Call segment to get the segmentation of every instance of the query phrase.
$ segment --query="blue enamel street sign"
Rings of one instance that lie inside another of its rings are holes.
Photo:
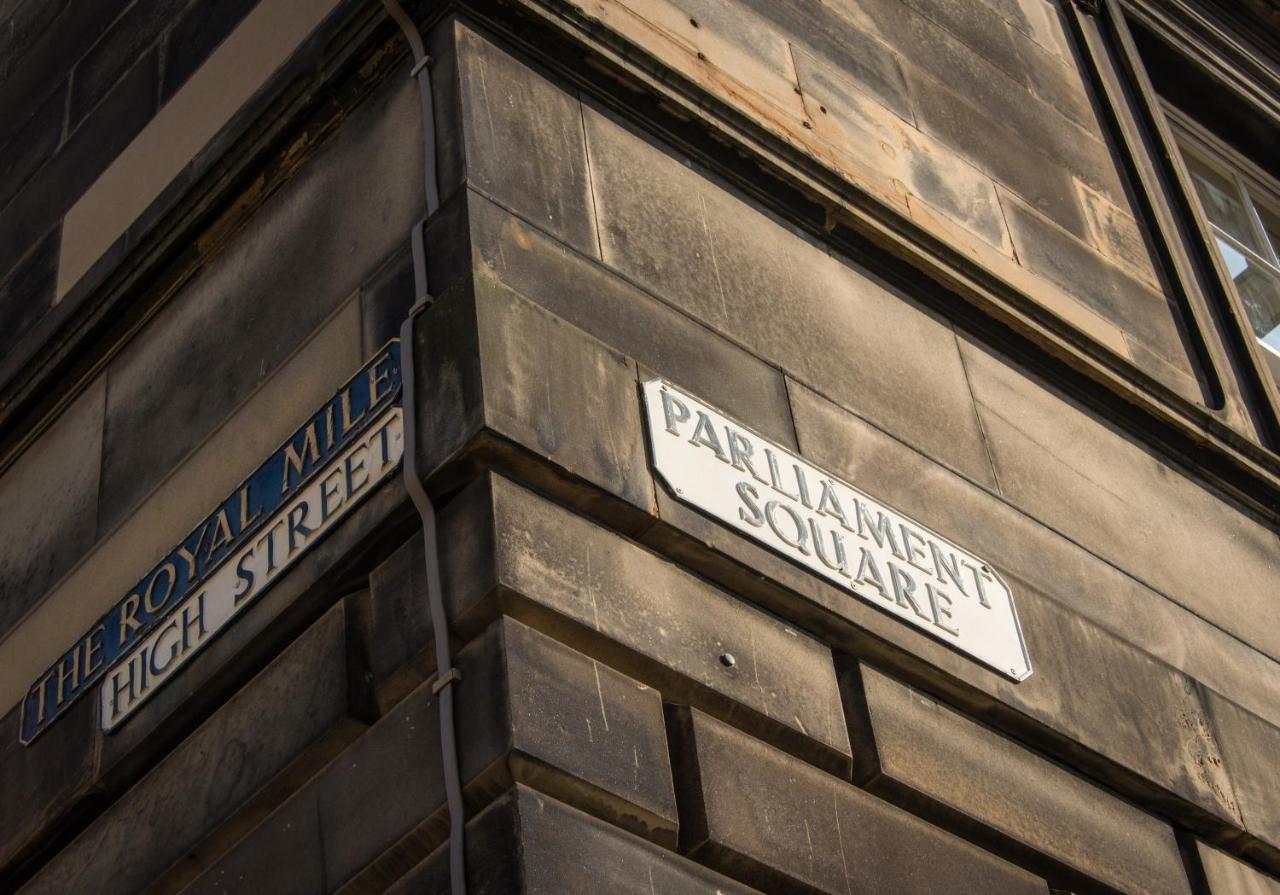
[[[403,448],[399,399],[401,379],[399,342],[392,340],[353,377],[202,522],[181,541],[32,684],[22,706],[20,741],[28,745],[109,671],[109,686],[103,686],[103,725],[107,730],[117,725],[240,610],[275,581],[283,569],[308,549],[398,464]]]

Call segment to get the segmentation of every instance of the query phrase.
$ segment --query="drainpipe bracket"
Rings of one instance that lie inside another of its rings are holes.
[[[432,684],[431,688],[433,695],[439,695],[441,691],[450,686],[461,682],[462,678],[461,672],[455,667],[452,667],[438,677]]]

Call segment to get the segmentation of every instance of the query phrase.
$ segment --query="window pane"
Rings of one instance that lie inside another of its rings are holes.
[[[1237,289],[1254,333],[1260,342],[1273,353],[1280,357],[1280,280],[1219,237],[1216,241]]]
[[[1249,223],[1247,210],[1233,182],[1215,170],[1205,165],[1188,152],[1183,154],[1205,212],[1211,222],[1248,247],[1258,249]]]
[[[1255,200],[1256,206],[1268,239],[1270,242],[1271,256],[1273,260],[1280,257],[1280,215]]]

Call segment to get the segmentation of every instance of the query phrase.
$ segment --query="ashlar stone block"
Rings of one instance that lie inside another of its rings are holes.
[[[1261,872],[1222,851],[1197,841],[1195,847],[1203,870],[1210,895],[1280,895],[1280,879]]]
[[[90,891],[106,894],[139,892],[176,862],[181,862],[172,872],[189,876],[209,858],[201,843],[210,832],[228,821],[265,785],[340,721],[346,708],[345,619],[341,605],[328,612],[206,722],[162,760],[23,887],[23,893]]]
[[[365,101],[342,131],[256,214],[251,223],[178,295],[161,310],[110,367],[99,523],[107,530],[126,517],[136,503],[317,331],[393,249],[405,246],[410,225],[421,213],[421,193],[403,185],[421,182],[421,155],[416,88],[407,81]]]
[[[302,415],[321,405],[360,365],[358,308],[349,302],[216,430],[110,532],[100,531],[92,549],[66,574],[0,646],[0,664],[8,673],[0,676],[0,706],[11,706],[24,697],[31,682],[62,654],[75,636],[85,631],[189,531],[306,418]]]
[[[473,573],[478,561],[464,554],[444,555],[445,590],[458,631],[471,632],[500,610],[520,618],[662,691],[664,698],[695,704],[836,773],[848,774],[849,753],[830,652],[822,643],[697,578],[661,557],[496,475],[458,497],[441,524],[446,543],[492,545],[491,578]]]
[[[466,832],[468,891],[477,895],[556,895],[603,892],[633,895],[750,895],[756,891],[527,787],[519,784],[469,822]],[[449,891],[447,845],[431,855],[387,891],[389,895],[443,895]]]
[[[0,480],[0,631],[7,633],[91,545],[97,534],[96,518],[98,501],[104,413],[107,390],[105,377],[99,377],[14,463]]]
[[[51,308],[53,303],[53,287],[56,276],[57,252],[60,231],[55,228],[38,241],[13,269],[0,276],[0,334],[0,354],[12,365],[18,357],[14,350],[26,335]]]
[[[912,120],[911,102],[900,69],[900,61],[893,51],[868,30],[850,28],[829,5],[795,0],[774,0],[770,2],[740,2],[734,4],[743,11],[736,15],[744,18],[751,16],[761,23],[756,29],[786,39],[797,51],[810,50],[825,60],[825,64],[858,84],[861,90],[906,121]],[[699,0],[694,7],[709,5],[706,0]]]
[[[673,729],[679,731],[677,786],[690,806],[681,829],[681,851],[720,871],[774,893],[935,893],[1048,893],[1046,882],[845,782],[832,777],[695,710],[672,709]]]
[[[1043,102],[1030,89],[1035,82],[1027,69],[1027,61],[1014,47],[1022,35],[1005,32],[1004,23],[988,13],[985,3],[957,3],[946,0],[914,0],[913,4],[896,0],[839,0],[831,5],[838,9],[848,28],[874,32],[900,55],[914,104],[916,97],[910,70],[917,67],[948,86],[966,103],[1003,120],[1081,177],[1111,195],[1123,195],[1115,163],[1097,130],[1080,126],[1048,102]],[[1070,87],[1063,83],[1048,99],[1062,100]],[[932,18],[919,14],[912,6],[929,7]],[[964,31],[968,42],[952,32]],[[935,23],[941,19],[954,30]],[[981,49],[970,45],[984,43]]]
[[[467,180],[473,185],[586,255],[598,256],[598,243],[580,106],[576,95],[561,88],[462,24],[453,24]]]
[[[1274,872],[1280,874],[1280,729],[1237,705],[1213,691],[1205,689],[1204,696],[1213,728],[1221,744],[1222,757],[1238,798],[1244,829],[1261,841],[1242,843],[1236,847],[1266,864]]]
[[[1000,117],[998,109],[983,109],[963,99],[945,82],[909,66],[906,76],[913,92],[913,101],[918,111],[918,125],[922,130],[960,152],[976,166],[1065,229],[1083,239],[1088,233],[1070,168],[1060,160],[1049,156],[1025,134]]]
[[[957,153],[888,111],[846,80],[806,53],[796,52],[797,77],[805,96],[815,134],[830,143],[835,151],[888,178],[901,191],[924,200],[979,237],[1011,256],[1012,251],[993,181]]]
[[[470,478],[477,469],[493,466],[519,470],[523,478],[554,493],[569,494],[626,532],[651,524],[652,482],[646,467],[634,362],[517,294],[484,273],[459,281],[415,322],[415,351],[421,394],[421,469],[437,471],[435,481],[442,490]]]
[[[995,0],[992,4],[1014,28],[1024,33],[1041,46],[1055,54],[1068,64],[1073,60],[1070,44],[1059,9],[1048,0]]]
[[[980,481],[992,480],[951,327],[885,285],[845,263],[601,113],[587,107],[585,120],[605,263],[683,311],[848,408],[864,414],[909,442]]]
[[[92,700],[81,700],[32,747],[22,745],[19,738],[22,708],[16,704],[0,721],[0,792],[22,795],[0,800],[0,828],[5,834],[0,839],[0,888],[9,888],[9,881],[38,865],[47,846],[49,833],[79,811],[93,810],[95,795],[94,781],[98,770],[101,734]]]
[[[1060,230],[1012,197],[1003,198],[1007,218],[1020,261],[1031,271],[1056,284],[1102,314],[1163,359],[1166,364],[1189,374],[1192,368],[1176,322],[1174,307],[1160,291],[1132,275],[1130,268],[1111,261],[1083,242]],[[1147,371],[1158,376],[1159,368]]]
[[[606,344],[634,359],[637,364],[689,389],[776,440],[795,447],[786,388],[780,371],[724,337],[597,263],[577,253],[543,231],[474,192],[468,198],[470,237],[477,263],[489,268],[505,285]]]
[[[998,570],[1014,574],[1051,599],[1107,631],[1221,693],[1230,693],[1239,704],[1280,724],[1280,707],[1273,696],[1280,687],[1280,664],[1158,592],[1009,503],[993,491],[969,482],[927,457],[905,449],[896,439],[792,381],[789,386],[796,425],[807,457],[934,528],[993,563]]]
[[[456,656],[462,680],[457,689],[461,770],[470,807],[480,808],[516,782],[526,782],[660,843],[675,840],[676,817],[660,701],[656,692],[510,619],[503,619]],[[204,873],[187,892],[231,891],[248,879],[270,891],[307,893],[346,885],[351,892],[380,891],[429,854],[446,837],[448,826],[440,758],[438,706],[429,682],[416,689]],[[281,868],[281,853],[297,857]]]
[[[368,589],[346,597],[352,625],[352,646],[374,704],[364,708],[379,716],[434,672],[430,610],[425,595],[425,568],[424,543],[421,531],[415,531],[407,541],[371,572]]]
[[[583,0],[582,11],[610,30],[662,60],[663,64],[688,80],[751,110],[757,119],[776,131],[800,130],[805,113],[785,52],[786,42],[755,22],[753,47],[734,39],[738,34],[713,27],[702,27],[695,9],[684,9],[685,4],[664,0]],[[756,49],[765,41],[772,43],[772,51],[761,54]],[[748,9],[739,14],[746,24],[754,18]]]
[[[1029,375],[993,351],[967,339],[961,343],[1003,495],[1032,516],[1273,658],[1280,658],[1280,606],[1273,598],[1280,545],[1275,532],[1223,500],[1181,469]]]
[[[1115,796],[869,666],[851,664],[842,676],[849,704],[855,755],[866,764],[861,773],[869,790],[905,806],[1046,877],[1056,887],[1088,892],[1099,887],[1141,895],[1191,895],[1172,827]]]

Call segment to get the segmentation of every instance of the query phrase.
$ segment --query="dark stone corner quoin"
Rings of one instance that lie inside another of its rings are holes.
[[[22,703],[21,742],[30,743],[134,647],[154,630],[228,558],[249,540],[308,483],[315,473],[340,454],[383,410],[399,401],[401,381],[399,341],[391,341],[381,350],[203,521],[35,681]],[[189,627],[198,626],[203,633],[203,620],[181,620],[181,638],[186,638]],[[274,528],[263,538],[274,552]]]

